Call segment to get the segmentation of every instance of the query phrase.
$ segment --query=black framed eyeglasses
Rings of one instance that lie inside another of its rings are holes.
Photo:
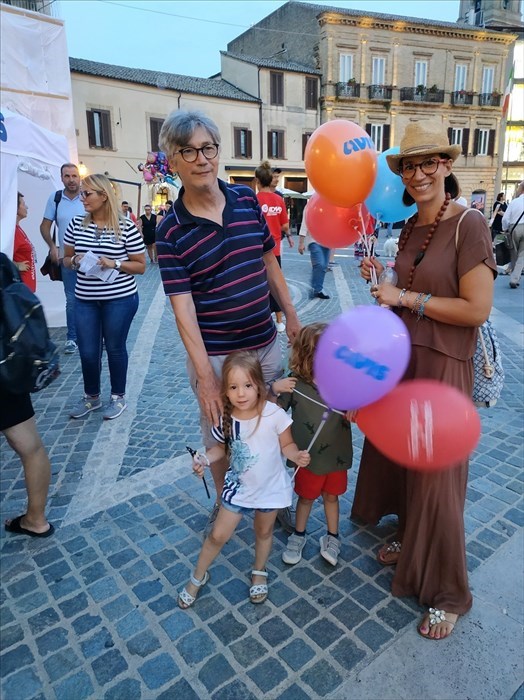
[[[90,191],[92,192],[81,190],[79,193],[79,197],[82,199],[87,199],[93,194],[101,194],[97,191]]]
[[[450,159],[433,158],[429,158],[418,164],[409,163],[399,166],[398,173],[405,179],[411,179],[414,175],[418,167],[424,175],[431,175],[435,174],[439,167],[440,163],[446,162]]]
[[[213,160],[218,154],[219,144],[214,143],[212,144],[208,144],[200,148],[188,147],[183,148],[175,152],[175,154],[180,154],[185,162],[192,163],[196,161],[200,152],[202,153],[207,160]]]

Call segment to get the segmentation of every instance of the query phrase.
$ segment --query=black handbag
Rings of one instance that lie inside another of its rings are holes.
[[[495,246],[495,256],[497,265],[502,267],[510,263],[511,257],[511,252],[506,240],[502,240],[497,242]]]
[[[61,268],[60,263],[56,263],[52,261],[50,253],[48,254],[40,270],[41,274],[44,276],[50,275],[49,276],[52,281],[62,281],[62,272]]]

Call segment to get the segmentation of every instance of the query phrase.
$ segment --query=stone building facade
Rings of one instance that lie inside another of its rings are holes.
[[[441,120],[447,126],[451,141],[462,145],[462,154],[457,161],[456,170],[465,196],[469,198],[473,192],[485,192],[487,206],[493,199],[501,146],[501,98],[504,90],[508,57],[516,36],[509,32],[503,33],[467,25],[335,8],[298,2],[289,2],[228,44],[228,51],[245,56],[254,56],[278,51],[290,61],[297,61],[321,72],[320,107],[320,122],[342,117],[358,123],[370,133],[379,151],[398,144],[405,126],[411,121],[430,118]]]

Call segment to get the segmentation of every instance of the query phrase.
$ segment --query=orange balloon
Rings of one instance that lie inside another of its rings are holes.
[[[310,199],[305,209],[306,224],[308,229],[315,241],[328,248],[343,248],[356,242],[364,230],[361,212],[361,204],[351,208],[344,208],[333,205],[330,201],[315,193]]]
[[[348,208],[364,201],[372,191],[377,175],[377,153],[369,135],[358,125],[348,120],[336,119],[323,124],[314,131],[307,143],[305,154],[305,169],[312,186],[316,191],[336,206]]]

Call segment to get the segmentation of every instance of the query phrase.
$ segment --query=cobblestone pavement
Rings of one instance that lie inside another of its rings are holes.
[[[139,280],[141,305],[130,334],[129,409],[117,420],[105,423],[99,413],[77,421],[68,420],[67,408],[83,391],[78,356],[63,356],[62,378],[35,398],[38,424],[52,461],[53,475],[48,514],[57,529],[52,539],[37,540],[1,533],[1,687],[3,700],[112,700],[270,699],[341,698],[336,690],[390,646],[420,618],[421,610],[413,599],[393,599],[389,592],[392,572],[375,561],[376,547],[395,530],[393,519],[373,528],[361,528],[348,519],[362,442],[358,429],[354,429],[355,457],[348,493],[341,499],[341,557],[335,569],[319,557],[318,539],[324,528],[320,505],[314,507],[302,563],[289,568],[280,561],[286,535],[278,528],[269,565],[270,601],[254,607],[248,600],[249,573],[252,563],[253,524],[246,518],[210,571],[211,579],[191,612],[178,610],[176,592],[187,580],[197,555],[210,504],[200,483],[191,476],[185,444],[200,446],[195,400],[187,384],[184,352],[154,266]],[[506,372],[504,396],[495,409],[482,411],[483,435],[471,463],[466,513],[468,566],[471,573],[491,559],[523,527],[522,418],[522,289],[509,291],[507,277],[498,277],[493,318],[501,336]],[[331,301],[308,299],[309,260],[294,250],[285,252],[283,266],[302,322],[331,318],[352,304],[369,303],[368,289],[359,277],[355,259],[347,253],[337,256],[338,265],[325,278]],[[2,439],[1,506],[3,518],[24,512],[25,496],[21,466]],[[64,343],[64,329],[53,330],[56,341]],[[485,697],[495,697],[487,684]],[[108,394],[106,366],[104,392]]]

